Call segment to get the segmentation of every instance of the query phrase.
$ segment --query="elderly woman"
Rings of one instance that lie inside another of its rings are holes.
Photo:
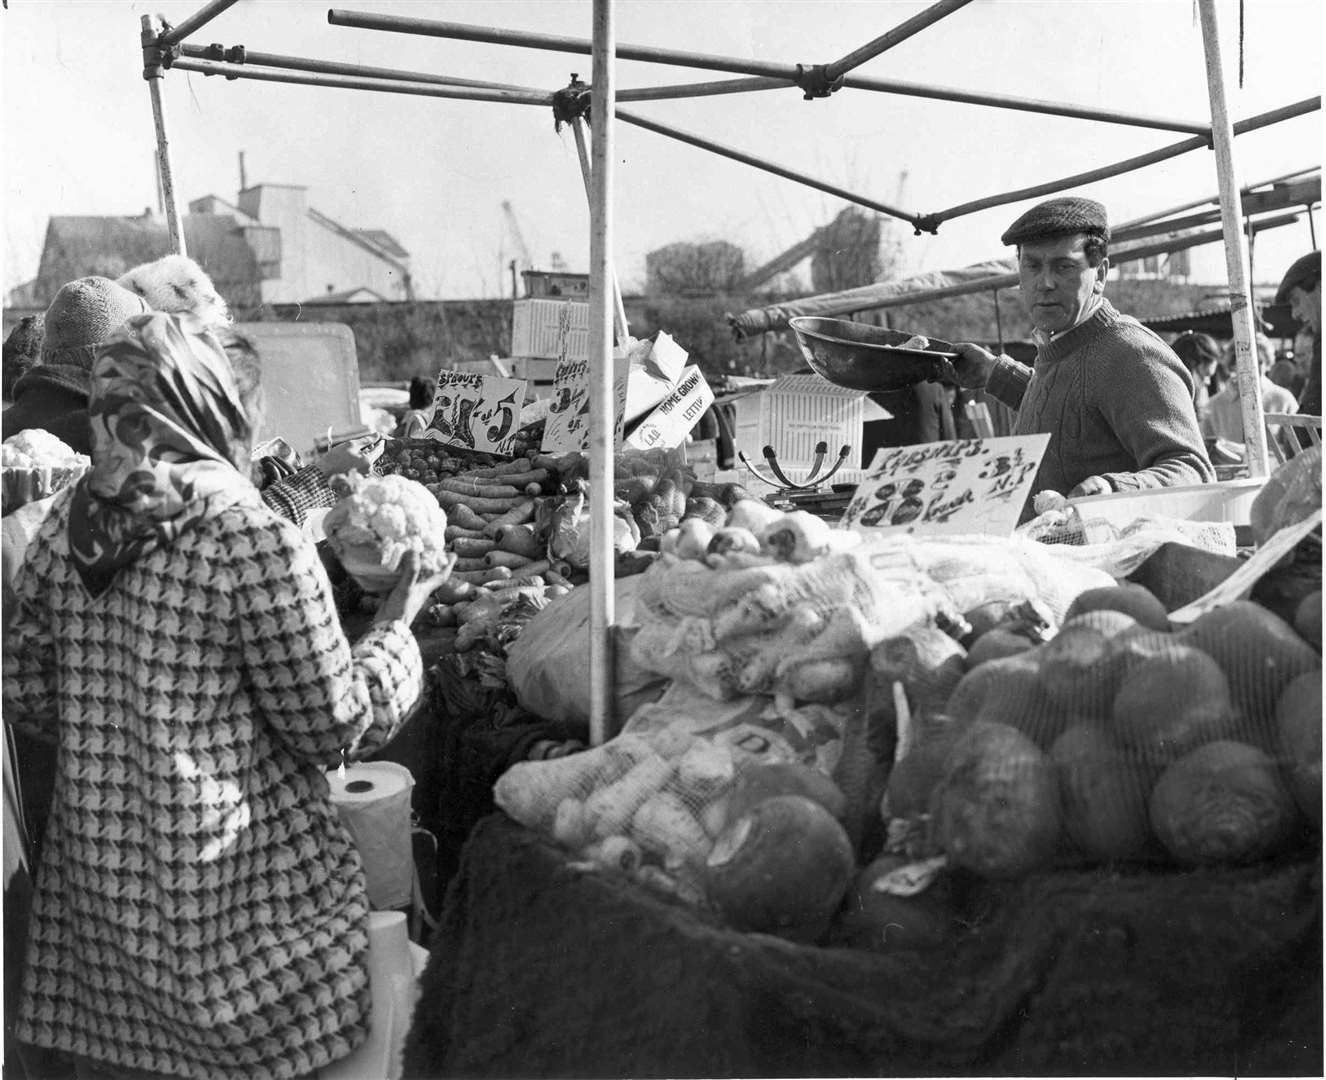
[[[100,351],[91,372],[92,469],[78,484],[58,494],[17,575],[16,608],[5,654],[4,706],[9,720],[45,726],[60,742],[53,808],[38,874],[16,1037],[113,1071],[215,1080],[278,1080],[306,1075],[353,1051],[367,1036],[369,1008],[365,879],[359,858],[330,801],[325,770],[390,740],[421,692],[421,658],[408,626],[445,575],[422,578],[412,558],[363,637],[352,646],[340,630],[322,564],[297,527],[265,506],[249,479],[249,446],[255,418],[244,408],[222,345],[189,317],[156,313],[133,317]]]

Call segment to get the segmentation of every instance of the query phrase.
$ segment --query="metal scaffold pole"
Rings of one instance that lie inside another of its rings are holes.
[[[1211,107],[1212,133],[1217,171],[1235,350],[1235,362],[1248,466],[1251,477],[1268,476],[1268,449],[1263,416],[1260,367],[1255,347],[1249,252],[1243,228],[1241,201],[1233,151],[1234,130],[1228,111],[1217,14],[1214,0],[1198,0]]]
[[[157,150],[157,166],[162,198],[164,203],[172,251],[181,255],[187,254],[180,209],[174,181],[163,109],[161,87],[164,71],[156,21],[152,16],[144,15],[141,19],[140,40],[143,52],[144,64],[143,76],[148,84],[153,113]]]
[[[591,529],[590,710],[589,729],[591,745],[598,745],[615,734],[614,697],[614,663],[611,632],[615,617],[615,586],[613,505],[615,396],[614,391],[613,330],[614,321],[611,258],[613,247],[613,148],[615,96],[613,0],[593,0],[593,30],[591,131],[590,342],[590,447]]]

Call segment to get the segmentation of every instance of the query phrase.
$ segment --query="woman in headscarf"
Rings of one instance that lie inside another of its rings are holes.
[[[16,1036],[21,1040],[136,1076],[159,1074],[203,1080],[278,1080],[306,1075],[353,1051],[367,1036],[369,1009],[365,881],[359,857],[329,798],[325,769],[374,751],[393,735],[421,692],[421,658],[408,626],[444,575],[422,578],[412,557],[369,630],[352,647],[339,628],[322,562],[297,527],[265,506],[248,477],[253,416],[244,408],[222,345],[190,317],[157,313],[132,317],[100,350],[91,372],[92,467],[81,481],[58,494],[16,578],[16,608],[5,654],[4,703],[7,719],[45,727],[59,742],[53,809],[40,862]]]

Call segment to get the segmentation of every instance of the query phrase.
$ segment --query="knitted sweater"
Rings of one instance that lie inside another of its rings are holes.
[[[0,414],[0,436],[6,439],[24,430],[40,428],[51,432],[78,453],[90,454],[91,433],[88,412],[88,373],[83,369],[68,365],[51,365],[39,364],[19,378],[14,385],[14,404]]]
[[[401,622],[372,628],[351,648],[339,627],[323,565],[295,526],[265,509],[233,506],[123,569],[100,599],[90,600],[68,556],[69,489],[58,494],[18,573],[14,634],[7,642],[3,702],[7,720],[42,724],[59,739],[59,767],[37,886],[17,1034],[20,1039],[128,1069],[205,1080],[281,1080],[304,1075],[350,1053],[367,1035],[369,1005],[365,880],[358,854],[329,797],[325,770],[340,763],[343,746],[354,756],[372,752],[391,737],[422,690],[422,664],[415,639]]]
[[[1102,476],[1115,491],[1144,489],[1202,483],[1215,479],[1193,407],[1192,381],[1181,361],[1157,335],[1104,300],[1093,316],[1038,349],[1033,369],[1001,356],[986,387],[993,396],[1018,411],[1012,434],[1050,433],[1050,438],[1033,490],[1052,490],[1065,494],[1089,476]]]

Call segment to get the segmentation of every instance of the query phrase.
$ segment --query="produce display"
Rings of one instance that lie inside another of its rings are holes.
[[[55,435],[42,429],[29,429],[13,435],[0,444],[0,477],[2,481],[2,511],[6,514],[25,504],[50,495],[78,479],[90,466],[90,458],[75,451]]]
[[[333,478],[333,487],[343,495],[324,518],[323,528],[332,551],[367,592],[389,592],[398,577],[401,560],[408,551],[419,555],[421,572],[434,573],[444,570],[449,561],[443,547],[447,518],[437,501],[423,485],[400,476],[365,476],[355,472]]]
[[[1011,655],[979,660],[953,688],[940,723],[942,757],[921,815],[914,791],[905,793],[910,814],[929,816],[931,851],[987,877],[1014,877],[1064,858],[1093,862],[1123,859],[1169,861],[1183,865],[1248,863],[1283,850],[1305,831],[1305,811],[1319,824],[1321,658],[1314,645],[1272,612],[1248,600],[1213,609],[1182,628],[1155,630],[1156,609],[1135,585],[1088,594],[1052,638]],[[885,796],[885,815],[895,813],[891,789]],[[979,637],[967,657],[978,654]]]
[[[1313,844],[1320,825],[1321,754],[1320,590],[1297,597],[1292,621],[1249,599],[1226,603],[1182,626],[1150,592],[1026,538],[880,536],[835,529],[819,518],[738,497],[720,520],[693,512],[658,537],[659,555],[637,579],[628,650],[634,668],[669,680],[663,695],[638,707],[615,740],[556,762],[517,763],[494,785],[495,800],[511,817],[556,839],[586,867],[615,872],[709,910],[736,928],[779,934],[795,941],[850,940],[869,947],[927,947],[953,928],[953,882],[963,875],[1004,881],[1059,867],[1128,862],[1139,867],[1245,866]],[[1285,498],[1312,502],[1300,479]]]

